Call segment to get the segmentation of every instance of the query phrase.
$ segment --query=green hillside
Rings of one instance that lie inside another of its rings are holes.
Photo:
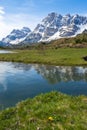
[[[27,100],[17,104],[17,106],[13,108],[10,108],[1,112],[0,113],[0,130],[87,130],[87,97],[85,96],[74,97],[66,95],[56,92],[52,92],[47,94],[42,94],[32,99],[27,99]]]

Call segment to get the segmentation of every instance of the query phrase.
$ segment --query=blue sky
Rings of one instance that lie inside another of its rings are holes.
[[[63,15],[68,13],[73,14],[78,14],[76,13],[83,15],[87,15],[87,0],[0,0],[0,38],[4,37],[6,35],[14,28],[22,28],[23,26],[27,26],[31,28],[31,29],[35,29],[34,28],[37,24],[38,23],[46,16],[47,16],[48,13],[55,12],[62,14],[64,14]]]

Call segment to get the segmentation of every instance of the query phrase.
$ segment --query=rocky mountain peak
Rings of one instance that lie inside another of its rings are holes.
[[[11,33],[8,35],[6,35],[8,36],[4,38],[3,37],[2,42],[6,43],[15,44],[19,43],[21,40],[25,40],[24,39],[31,31],[29,28],[25,27],[23,27],[23,28],[19,30],[20,29],[13,29]]]
[[[42,23],[46,25],[49,24],[54,23],[52,22],[59,20],[57,19],[61,20],[62,19],[62,15],[52,12],[53,13],[48,14],[48,16],[42,20]]]
[[[83,33],[87,34],[87,30],[86,28],[83,32]]]
[[[31,32],[30,28],[26,27],[24,27],[20,30],[23,31],[24,33],[28,33]]]

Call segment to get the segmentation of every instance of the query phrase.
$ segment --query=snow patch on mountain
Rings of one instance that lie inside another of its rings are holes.
[[[24,39],[25,41],[25,37],[23,38],[19,38],[21,39],[16,38],[16,40],[9,41],[11,42],[9,43],[14,45],[15,43],[15,45],[23,41]]]
[[[62,38],[60,36],[60,32],[56,32],[54,35],[47,39],[48,43],[49,42],[53,40],[56,40]]]
[[[77,34],[75,35],[80,34],[86,29],[87,29],[87,24],[82,25],[82,23],[79,27],[78,25],[79,29],[76,33]]]

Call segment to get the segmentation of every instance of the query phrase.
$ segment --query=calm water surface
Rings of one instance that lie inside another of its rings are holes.
[[[0,50],[0,54],[12,53],[14,53],[12,51],[4,50]]]
[[[30,97],[31,98],[41,93],[49,92],[53,90],[54,92],[54,90],[71,95],[83,95],[81,94],[87,95],[87,67],[72,67],[54,66],[43,65],[33,64],[28,64],[28,65],[20,63],[1,62],[0,63],[0,109],[7,108],[5,107],[13,106],[20,101]]]

